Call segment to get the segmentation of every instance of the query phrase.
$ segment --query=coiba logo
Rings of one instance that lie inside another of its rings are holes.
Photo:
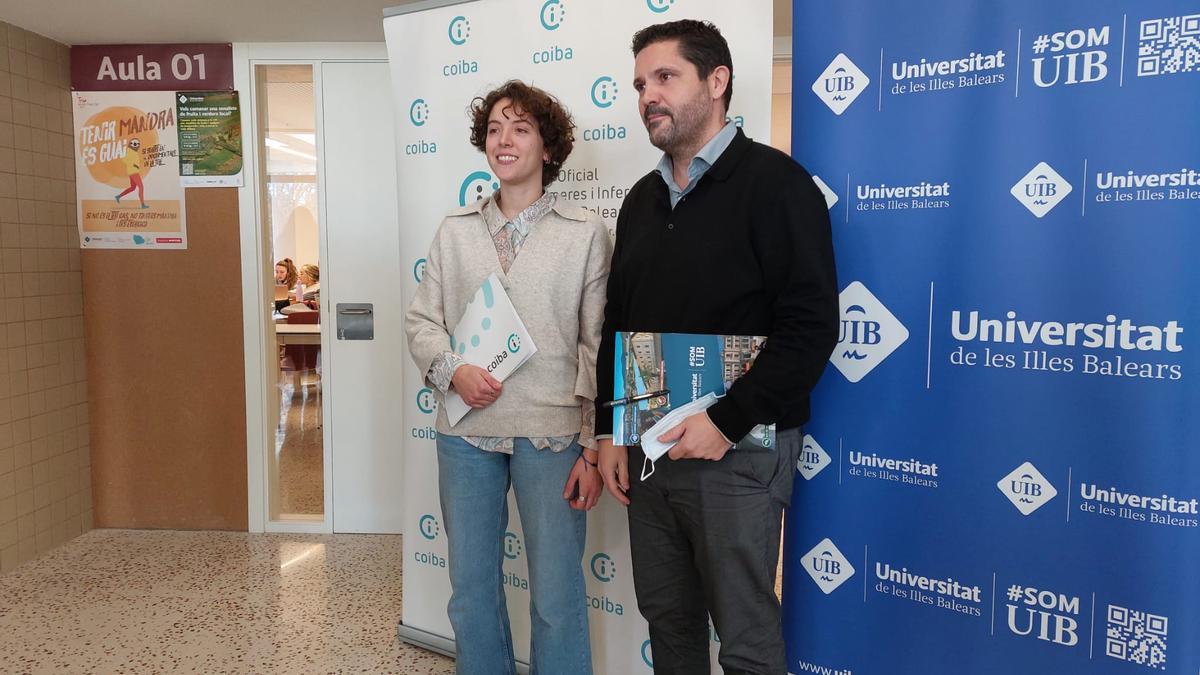
[[[426,387],[419,390],[416,397],[416,403],[419,410],[425,414],[431,414],[435,412],[437,408],[437,401],[433,394],[432,389]]]
[[[676,0],[646,0],[647,7],[653,12],[658,13],[664,13],[668,11]]]
[[[610,108],[617,99],[618,89],[615,80],[610,76],[605,75],[598,78],[592,84],[590,93],[593,104],[597,107],[603,109]]]
[[[651,641],[648,639],[643,642],[640,652],[643,661],[647,667],[653,667],[653,664],[651,650]]]
[[[426,258],[418,258],[414,264],[413,269],[413,276],[417,283],[420,283],[423,279],[427,262]]]
[[[590,89],[590,98],[594,106],[602,110],[611,108],[618,97],[618,87],[615,80],[611,76],[606,75],[595,78]],[[628,130],[622,125],[615,125],[605,120],[597,126],[590,126],[582,130],[582,139],[587,142],[606,142],[626,139]]]
[[[523,550],[523,546],[520,537],[511,532],[505,532],[503,550],[505,559],[514,560],[519,558]]]
[[[473,201],[477,201],[490,196],[491,192],[499,189],[499,184],[489,172],[483,171],[473,171],[461,182],[459,193],[459,205],[464,206]]]
[[[451,19],[448,28],[448,36],[450,41],[453,45],[460,46],[466,44],[470,36],[470,21],[464,16],[459,15]]]
[[[515,354],[521,349],[521,342],[520,338],[516,333],[512,333],[508,338],[507,343],[508,352]]]
[[[1056,489],[1040,472],[1032,463],[1027,461],[1019,467],[999,481],[997,485],[1000,490],[1022,514],[1028,516],[1055,497],[1057,493]]]
[[[1037,217],[1042,218],[1067,196],[1072,190],[1072,186],[1046,162],[1040,162],[1012,187],[1011,194]]]
[[[558,29],[562,24],[565,17],[566,6],[563,0],[547,0],[542,6],[540,12],[540,21],[542,26],[545,30],[552,31]]]
[[[428,540],[433,540],[437,538],[440,532],[440,524],[436,517],[430,514],[425,514],[419,520],[419,530],[422,536]]]
[[[870,84],[870,79],[843,53],[839,53],[812,85],[812,91],[837,115],[841,115]]]
[[[424,125],[428,119],[429,115],[429,107],[424,99],[418,98],[411,103],[409,112],[410,120],[413,125],[419,127]]]
[[[797,463],[797,469],[806,480],[810,480],[818,474],[831,463],[831,459],[812,435],[804,435],[802,447]]]
[[[598,552],[592,558],[590,562],[591,571],[596,579],[601,582],[607,583],[612,581],[616,575],[616,567],[615,563],[609,555],[603,552]]]
[[[824,197],[828,208],[831,209],[839,200],[838,194],[831,189],[819,176],[813,174],[812,178]]]
[[[826,538],[806,554],[802,560],[802,565],[822,591],[828,595],[854,575],[855,569],[830,539]]]
[[[906,327],[860,282],[854,281],[840,294],[841,317],[839,342],[829,360],[852,383],[858,382],[883,361],[909,337]]]

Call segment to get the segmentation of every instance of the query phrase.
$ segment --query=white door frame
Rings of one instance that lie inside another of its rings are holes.
[[[275,350],[274,341],[268,342],[267,324],[271,316],[264,311],[271,296],[267,282],[273,263],[267,256],[261,224],[263,211],[258,152],[260,138],[254,72],[255,66],[271,64],[313,64],[316,139],[318,157],[322,157],[323,140],[320,63],[332,61],[387,61],[386,46],[381,43],[237,43],[233,45],[234,83],[242,104],[243,164],[244,185],[238,189],[240,230],[245,378],[248,500],[248,531],[253,532],[288,532],[331,533],[333,529],[332,466],[332,434],[331,401],[329,395],[322,398],[324,517],[320,520],[270,520],[267,452],[274,449],[274,433],[267,426],[271,397],[276,395],[270,366]],[[326,258],[328,232],[323,180],[324,167],[319,165],[317,179],[321,260]],[[332,344],[333,334],[332,321],[322,321],[322,344]],[[333,280],[322,280],[326,299]],[[322,315],[329,317],[333,315],[322,307]]]

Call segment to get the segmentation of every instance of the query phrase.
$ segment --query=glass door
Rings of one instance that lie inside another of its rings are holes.
[[[260,184],[263,188],[263,232],[272,265],[267,282],[274,290],[270,326],[276,340],[270,355],[268,391],[272,403],[267,423],[273,442],[268,449],[269,520],[323,521],[326,512],[324,476],[326,459],[323,423],[323,366],[321,332],[320,210],[318,203],[318,165],[316,107],[313,65],[307,64],[255,65],[259,123]]]

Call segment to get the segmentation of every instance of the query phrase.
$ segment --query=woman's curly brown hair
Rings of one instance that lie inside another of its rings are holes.
[[[539,88],[528,85],[518,80],[510,80],[487,94],[472,100],[469,110],[471,121],[471,142],[480,152],[485,152],[489,117],[495,104],[501,99],[508,98],[515,112],[534,121],[542,139],[549,161],[542,164],[542,183],[544,188],[554,181],[573,148],[575,125],[570,114],[556,98]]]

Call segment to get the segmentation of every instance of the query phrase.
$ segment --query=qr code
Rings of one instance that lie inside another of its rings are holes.
[[[1138,56],[1138,76],[1147,76],[1192,72],[1200,72],[1200,13],[1178,17],[1171,17],[1142,21],[1140,25]]]
[[[1168,617],[1137,611],[1109,604],[1107,612],[1106,654],[1111,657],[1131,663],[1161,670],[1166,670],[1166,661]]]
[[[194,165],[190,163],[182,163],[181,166],[181,175],[186,176],[190,176],[194,175]]]

